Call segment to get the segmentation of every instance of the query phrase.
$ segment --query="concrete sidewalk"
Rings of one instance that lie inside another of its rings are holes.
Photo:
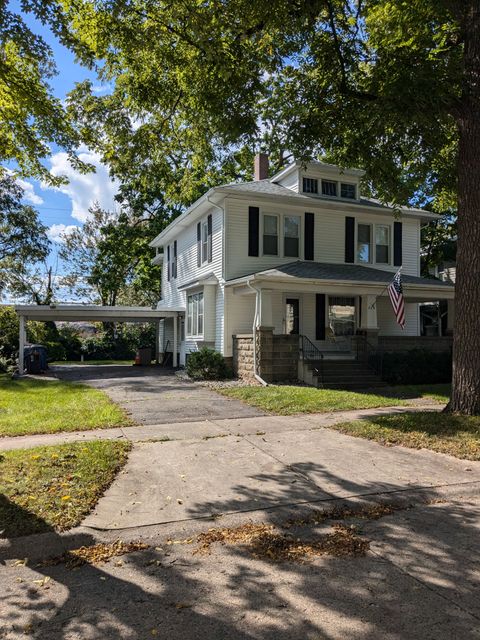
[[[101,529],[121,529],[272,508],[327,501],[332,499],[399,492],[480,482],[480,463],[461,460],[429,451],[383,446],[374,442],[345,435],[319,426],[317,417],[278,419],[248,422],[249,431],[243,421],[237,425],[224,424],[217,435],[209,438],[139,443],[133,448],[126,466],[84,522],[85,526]]]
[[[365,417],[412,411],[430,411],[441,410],[442,406],[430,404],[425,405],[389,407],[349,411],[287,416],[260,415],[251,417],[223,418],[186,422],[176,422],[100,429],[9,437],[0,437],[0,450],[19,449],[82,441],[105,439],[122,439],[134,442],[142,442],[158,440],[176,440],[210,438],[233,434],[249,435],[262,431],[273,433],[292,430],[297,431],[326,427],[335,423]]]

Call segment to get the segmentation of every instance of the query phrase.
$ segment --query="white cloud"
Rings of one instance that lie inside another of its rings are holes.
[[[88,217],[88,209],[97,201],[101,208],[108,210],[115,210],[115,204],[114,197],[118,190],[118,182],[111,180],[106,166],[100,162],[100,157],[96,153],[83,148],[78,154],[80,159],[95,166],[96,171],[92,173],[82,174],[71,167],[67,154],[63,152],[54,153],[51,158],[51,173],[55,176],[66,176],[70,183],[54,188],[70,198],[72,203],[72,218],[84,223]],[[42,184],[44,190],[52,187]]]
[[[112,88],[111,84],[99,84],[97,85],[93,85],[92,88],[92,93],[97,94],[97,95],[110,92]]]
[[[22,188],[24,192],[22,200],[26,203],[34,205],[40,205],[45,201],[35,191],[33,184],[25,180],[15,176],[16,183]],[[14,172],[10,170],[6,170],[8,174],[14,176]]]
[[[34,205],[40,205],[44,202],[43,198],[36,193],[32,184],[22,179],[17,178],[17,182],[24,191],[23,200],[28,203]]]
[[[58,224],[54,224],[48,229],[47,234],[50,240],[56,243],[60,244],[64,242],[64,238],[61,236],[68,235],[80,227],[73,225]]]

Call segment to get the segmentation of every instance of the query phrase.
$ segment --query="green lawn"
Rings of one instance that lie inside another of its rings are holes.
[[[63,381],[31,379],[14,379],[0,375],[0,436],[16,436],[29,434],[52,433],[64,431],[85,430],[131,424],[124,411],[110,400],[103,392],[82,384]]]
[[[444,403],[448,402],[449,385],[437,385],[405,386],[391,387],[370,392],[359,392],[324,389],[318,389],[311,387],[280,385],[270,385],[266,387],[257,386],[231,387],[214,389],[225,396],[241,400],[268,412],[281,415],[347,410],[409,404],[411,400],[426,398],[436,400]]]
[[[35,449],[6,451],[0,455],[0,520],[3,536],[12,537],[53,530],[61,531],[78,525],[92,509],[127,459],[130,443],[105,440],[34,448]]]
[[[359,420],[337,424],[330,427],[343,433],[376,441],[386,445],[401,445],[412,448],[424,448],[469,460],[480,460],[480,417],[474,417],[455,415],[434,412],[416,412],[400,415],[379,416],[366,420]]]

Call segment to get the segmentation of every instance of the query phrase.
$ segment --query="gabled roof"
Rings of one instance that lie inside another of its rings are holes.
[[[220,206],[224,198],[229,195],[244,197],[271,198],[279,201],[283,198],[286,203],[293,203],[307,207],[326,207],[338,210],[353,211],[357,209],[365,212],[392,213],[396,210],[411,217],[429,220],[435,220],[439,218],[438,214],[419,209],[408,207],[393,207],[383,204],[377,200],[366,198],[358,200],[353,200],[298,193],[277,183],[276,180],[285,172],[290,171],[301,165],[301,163],[293,163],[277,175],[269,179],[240,183],[229,183],[212,188],[196,201],[160,233],[149,245],[153,247],[161,246],[169,241],[172,233],[191,223],[193,213],[197,216],[203,215],[210,206]],[[345,176],[348,172],[363,175],[363,171],[356,169],[345,170]],[[318,165],[332,168],[335,166],[317,162]]]
[[[394,272],[353,264],[339,264],[299,261],[295,261],[228,281],[227,284],[239,282],[252,277],[256,279],[286,279],[290,278],[307,279],[322,281],[334,281],[353,282],[373,284],[388,284],[393,280]],[[453,286],[440,280],[402,274],[402,280],[403,284],[430,287],[438,287],[453,290]]]

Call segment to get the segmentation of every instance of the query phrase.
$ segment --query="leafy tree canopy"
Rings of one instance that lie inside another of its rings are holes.
[[[47,228],[40,222],[37,211],[33,207],[22,204],[23,190],[11,175],[3,174],[0,178],[0,290],[5,287],[8,271],[23,271],[29,263],[45,259],[49,251],[50,243],[46,234]]]
[[[22,174],[42,179],[54,184],[60,183],[63,179],[53,177],[41,162],[50,155],[50,144],[56,144],[68,153],[73,166],[83,171],[91,168],[76,157],[75,149],[79,142],[78,135],[61,101],[53,95],[49,82],[57,72],[52,50],[42,37],[32,31],[25,21],[24,16],[29,13],[48,26],[61,43],[74,51],[78,59],[86,65],[92,65],[92,55],[86,39],[79,40],[69,26],[76,12],[71,4],[53,0],[20,0],[19,11],[12,10],[8,2],[0,2],[0,162],[14,161]]]
[[[84,2],[85,21],[79,21],[75,34],[91,45],[97,57],[103,60],[101,75],[114,86],[112,94],[104,97],[93,96],[89,83],[80,84],[71,96],[71,110],[82,125],[82,133],[89,144],[100,149],[111,168],[126,184],[157,182],[163,175],[166,197],[188,202],[198,195],[198,182],[203,187],[218,183],[219,176],[247,177],[244,147],[263,146],[271,152],[275,166],[280,166],[286,148],[300,160],[321,155],[342,165],[365,167],[372,192],[384,200],[402,203],[413,199],[418,205],[430,202],[440,210],[452,206],[455,190],[455,162],[457,141],[454,118],[459,96],[462,61],[461,40],[457,2],[418,0],[398,3],[385,0],[372,0],[359,3],[329,0],[307,3],[253,3],[241,0],[171,3],[135,0],[129,2],[97,3],[95,12]]]
[[[89,298],[104,305],[127,304],[152,304],[157,302],[160,296],[160,268],[151,264],[152,252],[148,245],[152,238],[163,228],[165,221],[161,216],[143,217],[135,217],[131,212],[124,210],[117,214],[103,210],[97,205],[90,210],[90,217],[82,227],[65,236],[60,256],[66,263],[67,274],[63,279],[63,283],[79,296]]]

